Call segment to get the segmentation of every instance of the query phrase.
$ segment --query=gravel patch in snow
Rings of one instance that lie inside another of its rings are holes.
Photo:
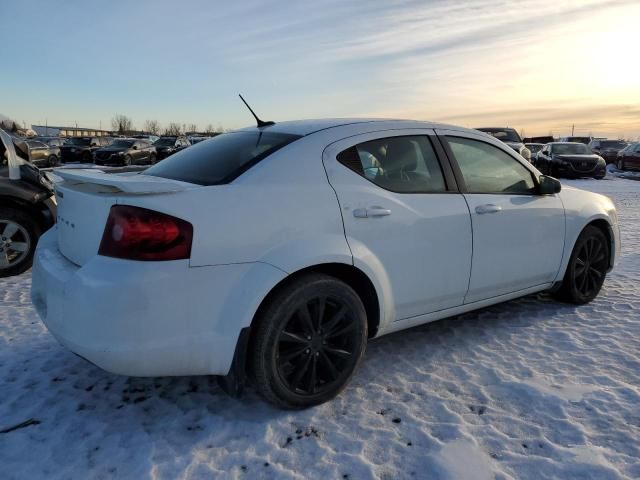
[[[346,391],[330,403],[301,412],[278,411],[261,401],[251,390],[239,401],[226,397],[210,377],[138,379],[113,375],[98,369],[58,345],[38,319],[29,301],[30,273],[0,281],[0,431],[33,419],[31,424],[0,434],[0,475],[3,479],[70,478],[174,478],[409,479],[413,478],[582,479],[640,478],[640,183],[615,177],[601,181],[581,180],[564,183],[610,195],[617,203],[624,249],[617,269],[608,277],[601,295],[591,304],[579,307],[559,303],[543,293],[386,336],[369,344],[365,360]]]

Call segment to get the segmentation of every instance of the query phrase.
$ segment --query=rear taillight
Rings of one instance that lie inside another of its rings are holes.
[[[116,205],[111,207],[99,249],[99,255],[125,259],[145,261],[160,261],[186,259],[190,258],[193,233],[193,226],[188,222],[166,214],[143,208],[123,205]]]

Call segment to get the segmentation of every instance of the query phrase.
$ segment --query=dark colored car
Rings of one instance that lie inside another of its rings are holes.
[[[61,148],[61,161],[64,163],[74,162],[87,163],[93,163],[93,152],[98,149],[109,145],[112,141],[112,139],[105,137],[70,137],[66,143]]]
[[[157,157],[156,148],[147,141],[133,138],[131,139],[116,139],[108,146],[94,151],[94,161],[96,165],[122,165],[126,166],[140,164],[155,164]]]
[[[178,136],[162,136],[153,144],[156,148],[157,152],[157,159],[160,160],[165,158],[191,145],[189,141],[186,137]]]
[[[5,142],[12,142],[11,138],[6,132],[0,131],[0,278],[19,274],[30,268],[39,236],[55,224],[57,212],[52,183],[37,168],[28,162],[28,158],[18,145],[21,141],[13,139],[15,153],[24,161],[21,165],[9,166],[9,154]],[[11,178],[10,172],[13,167],[15,173],[20,178]]]
[[[555,141],[555,138],[552,136],[540,136],[538,137],[526,137],[522,140],[525,144],[530,143],[534,143],[545,144],[550,143]]]
[[[53,167],[59,164],[61,151],[59,146],[50,145],[38,140],[28,139],[30,140],[24,140],[24,146],[19,142],[17,142],[17,148],[24,150],[26,145],[26,149],[28,152],[28,160],[34,165],[41,168],[49,167]]]
[[[616,163],[617,159],[618,153],[628,145],[628,143],[622,140],[607,140],[595,139],[590,142],[589,146],[593,152],[604,158],[607,163]]]
[[[580,143],[582,143],[586,145],[589,145],[593,139],[593,137],[589,136],[568,136],[564,137],[560,137],[559,142]]]
[[[616,161],[616,167],[620,170],[640,170],[640,142],[638,143],[633,143],[624,148],[618,153]]]
[[[515,129],[511,128],[504,128],[484,127],[475,129],[491,135],[506,144],[528,161],[531,161],[531,152],[524,144],[521,138]]]
[[[537,155],[535,165],[542,173],[556,177],[574,178],[589,177],[600,179],[604,178],[606,174],[606,163],[603,158],[596,154],[594,154],[588,146],[582,143],[566,142],[556,142],[545,145]]]

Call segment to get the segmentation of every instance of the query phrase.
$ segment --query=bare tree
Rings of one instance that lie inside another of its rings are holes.
[[[160,130],[160,126],[158,121],[156,120],[146,120],[144,126],[145,133],[146,132],[155,135],[159,134]]]
[[[194,123],[193,123],[188,126],[188,131],[191,132],[196,133],[198,130],[198,126]]]
[[[205,128],[205,133],[210,135],[211,134],[215,132],[215,130],[212,124],[210,122]]]
[[[172,122],[168,124],[168,125],[165,129],[165,135],[167,135],[176,136],[181,134],[181,124],[176,122]]]
[[[112,129],[122,135],[132,130],[132,122],[131,118],[125,115],[121,114],[116,114],[111,121]]]

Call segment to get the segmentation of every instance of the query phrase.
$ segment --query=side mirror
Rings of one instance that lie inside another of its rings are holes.
[[[561,185],[560,181],[554,178],[542,174],[539,178],[539,193],[542,195],[550,195],[558,193],[561,191]]]
[[[137,150],[139,148],[135,145],[133,146],[132,147],[133,150]]]

